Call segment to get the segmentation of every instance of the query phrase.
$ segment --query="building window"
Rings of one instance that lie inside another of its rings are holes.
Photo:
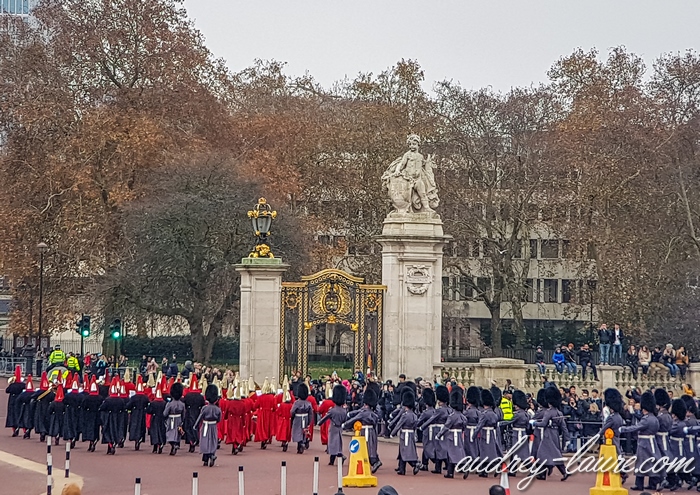
[[[2,13],[6,14],[21,15],[25,15],[29,14],[29,0],[1,0],[1,5]]]
[[[559,245],[558,240],[542,240],[541,245],[541,259],[555,259],[559,257],[558,247]]]
[[[471,242],[471,257],[476,258],[480,258],[482,257],[481,252],[481,244],[482,246],[481,240],[477,239]]]
[[[548,303],[554,303],[558,302],[558,280],[554,279],[543,279],[542,282],[542,290],[543,302]]]
[[[536,239],[530,239],[529,244],[530,242],[530,258],[532,259],[536,259],[538,258],[537,245],[538,244]]]
[[[597,257],[597,253],[595,245],[593,242],[589,242],[587,245],[586,253],[588,261],[589,260],[595,260]]]
[[[526,290],[526,301],[529,302],[536,302],[535,293],[535,283],[536,281],[532,279],[527,279],[525,288]]]
[[[575,290],[576,285],[574,280],[564,279],[562,282],[562,303],[576,303]]]
[[[571,257],[572,249],[571,245],[571,241],[567,240],[563,240],[562,243],[562,254],[561,256],[563,259],[567,259]]]
[[[477,280],[477,287],[478,293],[482,294],[485,293],[489,292],[491,287],[491,282],[490,278],[486,277],[478,277]]]
[[[473,300],[473,293],[470,282],[469,277],[465,276],[460,276],[459,278],[458,289],[459,299],[464,300]]]
[[[522,259],[523,257],[523,247],[522,240],[519,240],[519,239],[513,242],[512,257],[514,259]]]
[[[442,295],[443,300],[451,300],[451,290],[450,277],[442,277],[442,284],[443,288]]]

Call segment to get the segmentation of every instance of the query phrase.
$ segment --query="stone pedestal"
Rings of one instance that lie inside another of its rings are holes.
[[[382,245],[382,282],[387,288],[384,303],[383,359],[383,378],[396,380],[399,374],[404,373],[410,378],[432,376],[435,365],[439,366],[441,358],[442,282],[443,245],[452,237],[444,235],[441,219],[435,213],[407,213],[401,214],[393,212],[385,219],[382,234],[376,239]]]
[[[266,377],[280,379],[280,346],[281,292],[282,274],[289,268],[279,258],[245,258],[235,268],[241,274],[240,299],[240,349],[239,353],[240,375],[244,380],[251,376],[261,385]]]

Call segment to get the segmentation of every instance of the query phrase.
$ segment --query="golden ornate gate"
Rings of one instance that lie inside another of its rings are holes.
[[[282,287],[280,338],[280,371],[289,376],[299,369],[306,376],[309,366],[309,349],[312,345],[309,341],[309,333],[319,325],[346,326],[352,331],[353,344],[353,366],[366,372],[369,368],[376,376],[381,376],[382,368],[383,298],[386,287],[382,285],[369,285],[364,283],[364,279],[353,276],[341,270],[327,269],[310,276],[302,277],[302,282],[283,282]]]

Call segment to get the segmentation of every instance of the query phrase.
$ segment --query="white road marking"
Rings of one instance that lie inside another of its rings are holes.
[[[37,473],[46,476],[47,468],[45,464],[38,463],[0,450],[0,462],[8,464],[19,468]],[[65,485],[74,483],[83,488],[83,478],[76,474],[72,473],[68,479],[65,478],[63,469],[54,465],[53,485],[52,494],[60,494]],[[45,495],[45,492],[39,495]]]

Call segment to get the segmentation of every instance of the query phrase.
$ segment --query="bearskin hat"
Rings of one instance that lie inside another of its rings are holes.
[[[436,403],[436,398],[434,390],[431,388],[426,388],[422,390],[422,399],[424,404],[429,407],[435,407]]]
[[[607,388],[603,394],[605,405],[611,410],[620,414],[624,408],[624,405],[622,397],[620,393],[617,389],[613,388]]]
[[[680,420],[684,420],[686,416],[687,412],[687,408],[684,400],[680,399],[675,399],[672,403],[670,412],[674,415]]]
[[[689,412],[694,415],[695,415],[697,411],[697,407],[694,400],[692,396],[685,394],[680,397],[680,398],[685,404],[687,412]]]
[[[335,405],[341,406],[346,403],[347,395],[347,390],[344,386],[340,385],[335,385],[332,390],[332,399]]]
[[[546,403],[550,406],[557,408],[561,407],[562,397],[561,393],[558,388],[554,387],[547,387],[545,390],[545,397]]]
[[[449,391],[446,386],[440,385],[436,388],[435,392],[436,398],[438,402],[449,403]]]
[[[402,391],[403,390],[410,389],[414,394],[414,396],[417,392],[417,386],[415,382],[411,381],[407,381],[403,383]]]
[[[529,406],[528,403],[527,398],[524,392],[520,390],[513,391],[512,400],[513,404],[522,410],[527,410]]]
[[[377,382],[371,381],[367,383],[366,390],[372,389],[378,397],[381,395],[381,387]]]
[[[484,388],[481,392],[481,401],[484,407],[485,406],[489,406],[487,407],[495,408],[496,405],[494,397],[490,390]]]
[[[498,387],[494,385],[490,386],[490,390],[496,404],[500,404],[502,397],[502,390]]]
[[[545,388],[540,388],[537,393],[536,398],[537,403],[540,407],[545,408],[547,407],[547,403],[545,397]]]
[[[470,386],[466,392],[466,399],[468,403],[472,405],[477,407],[481,405],[481,393],[478,387],[474,386]]]
[[[364,392],[363,399],[363,405],[366,405],[372,408],[376,407],[378,401],[378,397],[376,393],[373,388],[369,388]]]
[[[402,391],[401,400],[401,405],[408,408],[413,409],[415,406],[415,395],[413,391],[407,388],[403,393]]]
[[[182,384],[178,382],[175,382],[170,388],[170,396],[171,396],[173,400],[178,400],[182,398],[183,394],[184,388]]]
[[[661,388],[657,388],[654,392],[654,396],[656,403],[658,407],[662,407],[666,409],[670,409],[671,402],[670,397],[665,389]]]
[[[652,393],[647,391],[642,394],[641,399],[641,404],[640,402],[641,409],[645,410],[651,414],[656,415],[656,402]]]
[[[306,384],[307,383],[299,383],[298,386],[296,393],[296,398],[300,400],[305,400],[308,398],[309,394],[309,390]]]
[[[450,393],[450,407],[455,410],[460,412],[464,410],[464,391],[461,387],[453,387]]]
[[[212,404],[216,403],[219,399],[219,391],[217,386],[213,384],[209,385],[208,385],[205,391],[205,399],[211,404]]]

